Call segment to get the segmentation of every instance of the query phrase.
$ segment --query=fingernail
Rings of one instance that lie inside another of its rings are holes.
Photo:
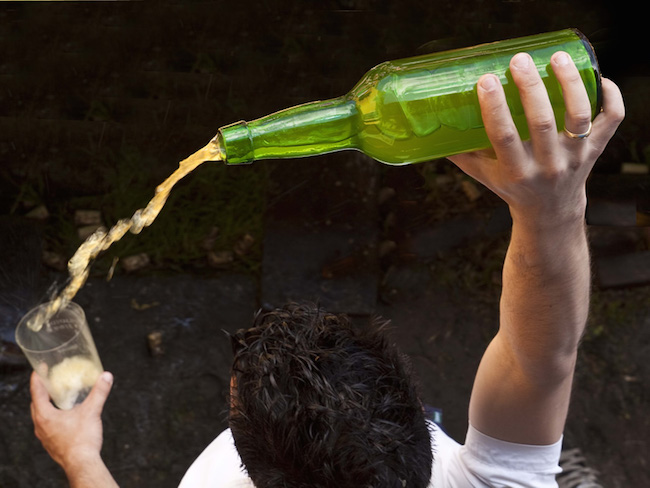
[[[103,372],[101,375],[101,379],[105,382],[110,385],[113,383],[113,377],[111,373],[107,372]]]
[[[481,84],[480,82],[481,87],[483,90],[488,92],[493,90],[497,87],[498,83],[496,76],[492,75],[486,75],[481,78]]]
[[[519,53],[513,57],[513,65],[518,69],[527,69],[530,64],[530,58],[528,54],[524,53]]]
[[[557,52],[554,57],[554,61],[557,66],[564,66],[568,64],[569,62],[569,57],[566,53],[562,52]]]

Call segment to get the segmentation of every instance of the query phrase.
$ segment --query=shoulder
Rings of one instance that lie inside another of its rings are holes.
[[[438,426],[432,425],[432,445],[434,460],[430,487],[471,487],[475,488],[494,487],[546,488],[557,487],[555,476],[560,471],[559,462],[562,440],[554,444],[541,446],[518,444],[498,440],[481,433],[470,425],[464,446],[451,439]]]
[[[241,460],[235,447],[233,438],[230,430],[226,429],[210,443],[196,459],[185,474],[178,488],[206,488],[210,487],[229,488],[255,488],[242,465]]]

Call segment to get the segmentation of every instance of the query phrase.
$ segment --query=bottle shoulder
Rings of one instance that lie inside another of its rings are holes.
[[[348,98],[361,99],[368,95],[373,89],[377,89],[381,82],[395,73],[396,69],[393,61],[385,61],[375,66],[366,72],[348,94]]]

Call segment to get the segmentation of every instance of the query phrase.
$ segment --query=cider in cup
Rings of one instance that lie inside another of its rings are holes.
[[[83,309],[76,303],[70,302],[44,321],[44,312],[50,304],[45,303],[29,311],[21,320],[16,329],[16,340],[35,371],[43,381],[55,405],[61,409],[70,409],[85,399],[103,370]]]

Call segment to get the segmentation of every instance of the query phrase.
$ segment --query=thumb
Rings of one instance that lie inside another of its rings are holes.
[[[96,413],[101,414],[104,405],[112,387],[113,381],[113,375],[105,370],[97,380],[90,393],[84,402],[85,405],[87,405],[89,409]]]
[[[41,379],[39,378],[37,372],[33,371],[30,378],[30,391],[33,401],[40,404],[49,401],[49,395]]]
[[[46,388],[38,374],[34,371],[31,376],[30,381],[30,391],[32,399],[32,408],[39,412],[44,412],[55,408],[50,402],[50,397]]]

